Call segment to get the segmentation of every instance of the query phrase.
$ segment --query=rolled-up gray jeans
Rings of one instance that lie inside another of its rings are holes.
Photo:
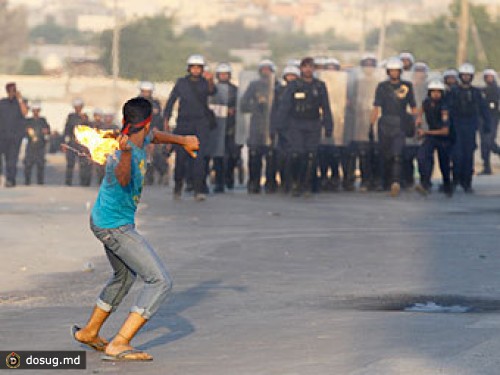
[[[172,289],[172,280],[166,268],[152,247],[136,230],[133,224],[126,225],[110,229],[96,227],[91,219],[90,223],[91,229],[96,237],[103,243],[108,259],[113,269],[113,275],[102,291],[97,301],[97,306],[105,311],[114,312],[129,291],[138,275],[145,283],[131,311],[139,314],[146,319],[150,319],[157,311]]]

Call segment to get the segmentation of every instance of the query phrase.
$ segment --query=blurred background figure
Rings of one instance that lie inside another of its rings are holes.
[[[481,156],[483,163],[483,170],[478,174],[483,175],[492,175],[491,161],[490,158],[492,152],[499,152],[499,148],[496,143],[499,115],[500,89],[498,85],[498,77],[496,71],[492,69],[486,69],[483,73],[483,78],[485,86],[482,90],[483,96],[486,102],[491,119],[490,129],[489,133],[485,132],[484,122],[482,123],[480,128],[481,144],[480,142],[481,150]]]
[[[265,162],[265,189],[266,193],[272,193],[276,192],[277,186],[273,147],[270,135],[271,110],[276,86],[275,73],[276,69],[275,65],[271,60],[265,59],[260,62],[258,68],[259,78],[251,82],[244,94],[241,100],[241,108],[242,112],[251,114],[250,127],[249,136],[247,140],[248,152],[248,164],[249,176],[247,190],[249,194],[259,194],[261,191],[261,182],[263,166],[263,159]]]
[[[30,186],[33,166],[36,166],[37,184],[42,185],[44,184],[45,169],[45,162],[46,146],[47,142],[50,138],[50,127],[45,118],[40,116],[41,108],[41,104],[38,100],[31,104],[32,117],[26,119],[26,133],[27,141],[24,164],[25,166],[25,184]]]
[[[75,98],[72,103],[74,111],[68,115],[65,125],[64,136],[64,143],[79,152],[88,154],[88,149],[87,149],[76,142],[74,131],[77,125],[90,125],[89,120],[87,115],[83,112],[84,104],[83,100],[79,98]],[[73,173],[76,162],[78,159],[80,183],[81,186],[90,186],[92,171],[92,163],[85,156],[80,156],[74,151],[63,146],[63,150],[66,155],[66,167],[65,184],[70,187],[73,183]]]
[[[317,161],[317,152],[321,137],[321,129],[325,128],[325,137],[330,140],[333,130],[333,120],[329,102],[328,93],[324,82],[314,77],[314,59],[307,57],[302,60],[300,65],[301,77],[291,82],[282,97],[278,117],[280,122],[287,123],[291,154],[290,167],[292,178],[292,196],[298,196],[311,193],[313,177],[316,173]]]
[[[216,117],[217,125],[216,129],[211,129],[210,134],[209,155],[212,161],[215,175],[215,187],[213,191],[216,193],[223,193],[226,186],[231,189],[234,187],[234,171],[237,163],[240,157],[241,149],[235,142],[236,107],[237,101],[237,86],[231,83],[232,69],[230,65],[226,63],[220,63],[216,68],[216,94],[210,100],[210,107],[214,112]]]
[[[15,83],[12,82],[5,85],[7,96],[0,100],[0,160],[4,155],[5,161],[6,178],[5,187],[12,187],[16,186],[17,166],[21,144],[25,134],[25,117],[28,112],[28,108],[20,92],[18,91]]]
[[[291,175],[289,159],[291,155],[290,152],[290,142],[288,130],[288,122],[290,119],[283,120],[278,118],[280,107],[282,97],[288,85],[295,80],[300,78],[300,68],[294,65],[287,65],[282,72],[283,83],[279,85],[275,91],[275,95],[273,104],[272,113],[271,132],[276,139],[276,150],[277,170],[280,180],[280,188],[281,192],[286,194],[290,192],[291,188]]]
[[[473,193],[472,182],[474,170],[474,152],[476,148],[476,133],[479,129],[482,120],[483,130],[487,136],[491,130],[491,119],[489,110],[480,90],[472,84],[475,73],[475,67],[469,63],[464,63],[458,69],[460,82],[458,86],[449,93],[448,99],[450,115],[455,133],[455,143],[453,149],[453,183],[455,187],[459,185],[463,188],[465,193]]]
[[[174,132],[179,135],[196,135],[200,141],[200,147],[197,158],[193,160],[183,148],[176,148],[175,176],[174,199],[180,199],[184,182],[190,169],[193,180],[194,197],[196,201],[204,201],[208,192],[206,181],[206,156],[208,137],[210,128],[216,126],[215,117],[208,107],[208,97],[214,95],[216,91],[212,74],[205,72],[205,58],[200,55],[191,55],[186,62],[188,75],[178,79],[168,98],[164,113],[164,120],[165,128],[169,130],[169,121],[172,115],[174,105],[178,100],[179,106],[177,124]]]
[[[145,184],[153,186],[156,174],[158,184],[169,185],[169,180],[168,159],[171,152],[171,146],[169,145],[151,144],[147,146],[148,159],[147,157],[147,166],[145,178]],[[164,123],[162,113],[162,109],[160,101],[154,97],[154,93],[155,87],[153,83],[149,81],[142,81],[139,85],[139,96],[147,99],[151,101],[153,109],[151,124],[151,129],[156,129],[162,131],[164,127]]]

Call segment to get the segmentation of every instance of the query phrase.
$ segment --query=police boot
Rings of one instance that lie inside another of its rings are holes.
[[[43,172],[37,175],[37,184],[39,185],[43,185],[44,183],[44,174]]]
[[[243,185],[245,180],[245,173],[243,163],[241,159],[242,158],[239,158],[237,164],[238,177],[238,181],[240,185]]]
[[[361,180],[360,189],[358,189],[362,192],[366,192],[370,189],[371,185],[370,183],[372,175],[369,160],[369,156],[367,152],[363,151],[360,154],[360,160]]]
[[[316,155],[313,153],[308,153],[305,157],[305,168],[304,173],[302,178],[303,184],[303,190],[307,196],[312,193],[312,183],[315,176],[316,170]]]
[[[267,194],[271,194],[276,193],[277,189],[277,181],[276,177],[278,166],[278,155],[275,149],[272,148],[267,151],[266,156],[266,168],[265,175],[266,173],[265,191]]]
[[[293,153],[289,159],[290,167],[291,188],[291,192],[292,196],[297,197],[302,194],[301,189],[300,183],[301,163],[301,158],[299,154]]]
[[[346,191],[354,191],[355,189],[354,185],[355,181],[355,164],[356,158],[355,160],[356,155],[354,154],[349,154],[344,162],[344,168],[343,189]]]
[[[480,175],[491,175],[492,173],[491,165],[489,161],[485,161],[484,164],[483,170],[478,174]]]
[[[154,183],[154,169],[151,163],[148,162],[144,180],[146,185],[153,185]]]
[[[181,199],[183,184],[182,180],[178,181],[175,181],[175,185],[173,191],[173,195],[175,200],[177,200]]]
[[[400,156],[395,156],[392,160],[392,172],[391,177],[392,177],[391,181],[392,181],[390,188],[390,196],[395,197],[399,196],[401,189],[400,181],[401,175],[401,165],[402,161]]]
[[[25,185],[30,185],[31,183],[31,173],[25,172]]]
[[[224,193],[224,159],[220,157],[216,157],[218,158],[214,158],[215,181],[215,184],[214,193]]]
[[[252,150],[249,156],[249,170],[248,193],[251,194],[259,194],[261,189],[260,183],[261,171],[261,165],[259,162],[260,156],[256,152]]]
[[[68,186],[72,186],[73,172],[73,170],[67,169],[66,171],[65,180],[65,184]]]

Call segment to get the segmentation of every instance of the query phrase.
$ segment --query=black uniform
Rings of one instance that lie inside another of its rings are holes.
[[[152,144],[149,146],[151,155],[148,155],[148,160],[145,178],[145,183],[151,186],[154,182],[154,176],[156,171],[158,174],[158,184],[167,183],[164,177],[168,172],[168,166],[167,159],[169,155],[167,151],[166,145],[156,144]],[[159,100],[153,98],[151,100],[153,108],[153,111],[150,129],[154,128],[160,131],[163,131],[163,117]]]
[[[452,90],[447,97],[447,104],[449,109],[455,137],[455,142],[453,148],[453,183],[456,185],[460,184],[463,188],[465,192],[471,192],[472,177],[474,170],[474,152],[477,147],[476,140],[476,133],[481,123],[486,134],[490,131],[491,123],[490,113],[481,92],[477,87],[461,85]]]
[[[401,171],[402,155],[406,136],[403,131],[402,127],[402,123],[407,115],[407,107],[415,108],[416,104],[413,91],[413,87],[411,82],[402,80],[397,83],[392,83],[388,80],[383,82],[379,83],[375,94],[374,107],[381,107],[381,116],[378,122],[378,134],[379,144],[383,159],[384,171],[383,177],[385,181],[383,186],[387,187],[394,182],[401,183]]]
[[[174,177],[176,185],[176,189],[180,190],[184,181],[188,174],[188,169],[191,169],[193,178],[194,190],[196,194],[206,192],[206,172],[205,159],[210,123],[208,108],[208,97],[212,95],[217,91],[214,89],[210,89],[208,81],[202,77],[195,79],[190,75],[178,79],[168,99],[164,112],[164,119],[169,120],[172,115],[174,105],[179,99],[179,107],[176,127],[174,133],[181,135],[196,135],[200,141],[200,145],[197,158],[193,160],[185,150],[181,147],[176,147],[176,157]]]
[[[287,120],[279,119],[279,110],[281,101],[284,93],[285,93],[287,85],[279,85],[276,89],[272,110],[271,121],[271,134],[276,146],[275,145],[276,159],[276,166],[280,179],[280,187],[282,192],[287,193],[291,190],[291,177],[290,164],[289,160],[291,156],[290,149],[290,142],[288,133]]]
[[[50,129],[49,125],[44,117],[39,117],[37,118],[30,118],[26,120],[26,134],[28,142],[26,148],[24,164],[25,164],[25,184],[30,186],[33,165],[36,165],[37,169],[37,184],[44,184],[45,152],[46,154],[46,141],[50,135]]]
[[[483,161],[484,173],[489,174],[491,173],[491,167],[490,158],[491,152],[498,151],[499,148],[495,141],[496,140],[499,118],[500,113],[499,112],[500,89],[496,82],[488,84],[482,89],[483,95],[489,110],[491,119],[490,133],[485,132],[484,126],[482,123],[480,128],[481,142],[481,156]]]
[[[451,163],[450,159],[451,147],[451,138],[449,134],[447,136],[443,135],[427,135],[419,148],[417,157],[422,187],[429,191],[431,187],[431,179],[434,161],[434,152],[437,150],[440,169],[442,175],[444,191],[450,195],[452,192],[450,177]],[[449,128],[449,120],[443,118],[443,111],[448,111],[444,97],[437,101],[427,98],[423,102],[422,107],[429,130],[439,130],[445,128]]]
[[[0,100],[0,161],[3,154],[5,157],[6,175],[7,184],[14,187],[16,183],[17,165],[21,143],[25,133],[25,118],[21,111],[21,108],[17,98],[11,99],[5,98]]]
[[[242,160],[241,159],[241,153],[242,145],[236,144],[236,113],[232,114],[229,114],[226,121],[225,148],[225,163],[224,167],[225,175],[225,184],[228,189],[233,189],[235,181],[234,174],[235,169],[241,167]],[[229,89],[228,106],[229,110],[236,110],[237,104],[238,87],[232,83],[228,82]]]
[[[333,130],[333,120],[330,108],[328,94],[324,82],[314,78],[311,82],[307,82],[302,79],[298,79],[290,83],[287,87],[281,101],[278,117],[282,123],[288,123],[287,132],[290,143],[291,158],[290,158],[293,187],[295,193],[311,189],[311,181],[316,171],[316,156],[321,137],[321,128],[325,127],[325,137],[331,138]]]
[[[66,150],[66,161],[67,161],[65,181],[66,185],[72,185],[73,173],[75,163],[78,157],[79,163],[80,186],[90,186],[92,171],[92,163],[87,157],[76,155],[72,150]],[[64,135],[64,139],[66,144],[82,153],[88,153],[88,149],[85,147],[77,143],[75,137],[74,130],[77,125],[90,125],[87,116],[83,113],[80,114],[72,113],[68,115],[65,126]]]
[[[266,192],[274,192],[276,189],[276,175],[275,164],[273,160],[274,156],[270,134],[271,110],[275,87],[278,86],[272,80],[272,76],[262,76],[261,78],[250,83],[241,100],[241,108],[242,112],[251,114],[249,137],[247,141],[249,155],[248,166],[249,171],[248,188],[248,193],[259,193],[261,188],[260,183],[262,172],[262,161],[264,157],[266,161],[266,179],[265,186]]]

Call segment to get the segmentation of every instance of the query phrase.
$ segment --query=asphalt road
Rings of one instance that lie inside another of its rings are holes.
[[[459,191],[451,200],[435,192],[425,199],[414,192],[404,192],[397,200],[380,193],[337,193],[297,199],[280,196],[247,196],[242,189],[222,196],[210,196],[206,202],[198,203],[187,196],[180,202],[173,201],[170,189],[157,186],[146,188],[138,215],[138,229],[152,242],[174,278],[173,294],[133,343],[156,357],[152,363],[103,363],[96,352],[87,352],[87,370],[71,371],[77,374],[121,373],[203,375],[454,374],[498,374],[500,342],[500,260],[498,254],[500,177],[475,178],[476,195],[468,196]],[[42,270],[20,279],[21,289],[14,283],[0,294],[0,350],[83,350],[68,334],[71,323],[85,323],[93,303],[110,270],[102,250],[88,229],[88,202],[95,198],[96,188],[49,186],[0,189],[0,238],[9,238],[8,246],[2,246],[2,264],[13,264],[12,279],[21,272],[16,254],[22,254],[30,272],[30,260],[43,250],[43,256],[36,258]],[[457,314],[405,312],[412,304],[429,302],[442,306],[462,305],[470,312]],[[102,330],[110,338],[122,322],[140,288],[138,284]],[[83,272],[80,266],[88,260],[95,264],[93,272]],[[54,274],[49,267],[64,264]],[[43,374],[65,372],[45,370]]]

